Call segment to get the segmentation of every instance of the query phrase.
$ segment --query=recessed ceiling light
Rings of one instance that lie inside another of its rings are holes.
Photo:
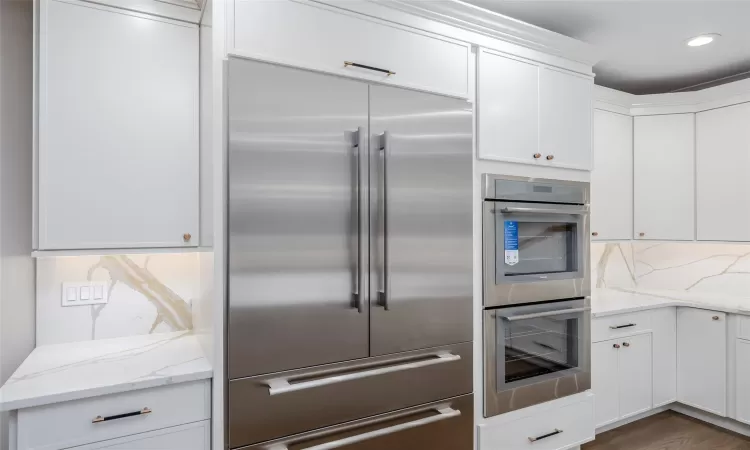
[[[697,47],[706,45],[712,42],[717,38],[721,36],[720,34],[710,33],[712,34],[705,34],[697,36],[692,38],[687,41],[687,45],[693,47]]]

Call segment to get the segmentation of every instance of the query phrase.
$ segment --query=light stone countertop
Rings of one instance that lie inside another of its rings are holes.
[[[171,384],[212,378],[212,367],[205,357],[196,335],[189,332],[173,332],[129,337],[40,346],[36,348],[0,389],[0,411],[7,411]]]
[[[604,289],[600,288],[593,291],[592,296],[592,317],[600,317],[673,306],[681,306],[705,309],[734,314],[750,315],[750,297],[737,297],[705,293],[670,290],[652,290]]]

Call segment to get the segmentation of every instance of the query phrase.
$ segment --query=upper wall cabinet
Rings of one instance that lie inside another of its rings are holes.
[[[594,169],[591,175],[591,221],[592,239],[609,240],[630,240],[633,235],[633,117],[601,110],[594,110]]]
[[[39,80],[38,203],[38,249],[150,248],[196,246],[199,234],[198,62],[198,28],[193,25],[73,0],[42,0],[40,6]]]
[[[589,77],[546,67],[510,56],[481,48],[479,52],[477,98],[477,121],[478,157],[485,159],[585,170],[591,170],[592,136],[592,100],[593,80]]]
[[[669,240],[693,240],[695,236],[695,182],[695,166],[694,141],[695,119],[694,114],[674,114],[672,115],[640,116],[634,118],[634,233],[636,239]]]
[[[750,133],[750,104],[746,103],[697,113],[696,118],[696,154],[697,192],[697,236],[698,240],[727,241],[750,241],[750,207],[747,200],[750,195]]]
[[[383,22],[376,22],[367,17],[334,9],[314,2],[282,0],[274,1],[234,0],[233,30],[230,34],[230,53],[318,70],[463,98],[469,98],[469,61],[471,50],[469,44]]]

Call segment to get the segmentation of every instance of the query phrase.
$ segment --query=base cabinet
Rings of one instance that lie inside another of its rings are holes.
[[[210,420],[155,431],[87,445],[75,447],[69,450],[177,450],[210,450]]]
[[[652,405],[652,337],[649,333],[598,342],[592,345],[592,388],[596,396],[596,426],[599,427],[650,410]]]
[[[726,392],[727,357],[727,318],[725,313],[692,308],[677,308],[677,394],[679,402],[721,416],[726,416],[727,410]]]
[[[735,393],[736,397],[736,414],[735,419],[746,424],[750,424],[750,341],[739,339],[736,342],[736,348],[735,352],[736,360],[736,389]]]

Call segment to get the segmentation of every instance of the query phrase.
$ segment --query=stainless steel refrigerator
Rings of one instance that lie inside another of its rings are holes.
[[[466,101],[249,60],[229,58],[228,243],[228,447],[249,449],[468,450],[473,449],[472,343],[472,109]]]

